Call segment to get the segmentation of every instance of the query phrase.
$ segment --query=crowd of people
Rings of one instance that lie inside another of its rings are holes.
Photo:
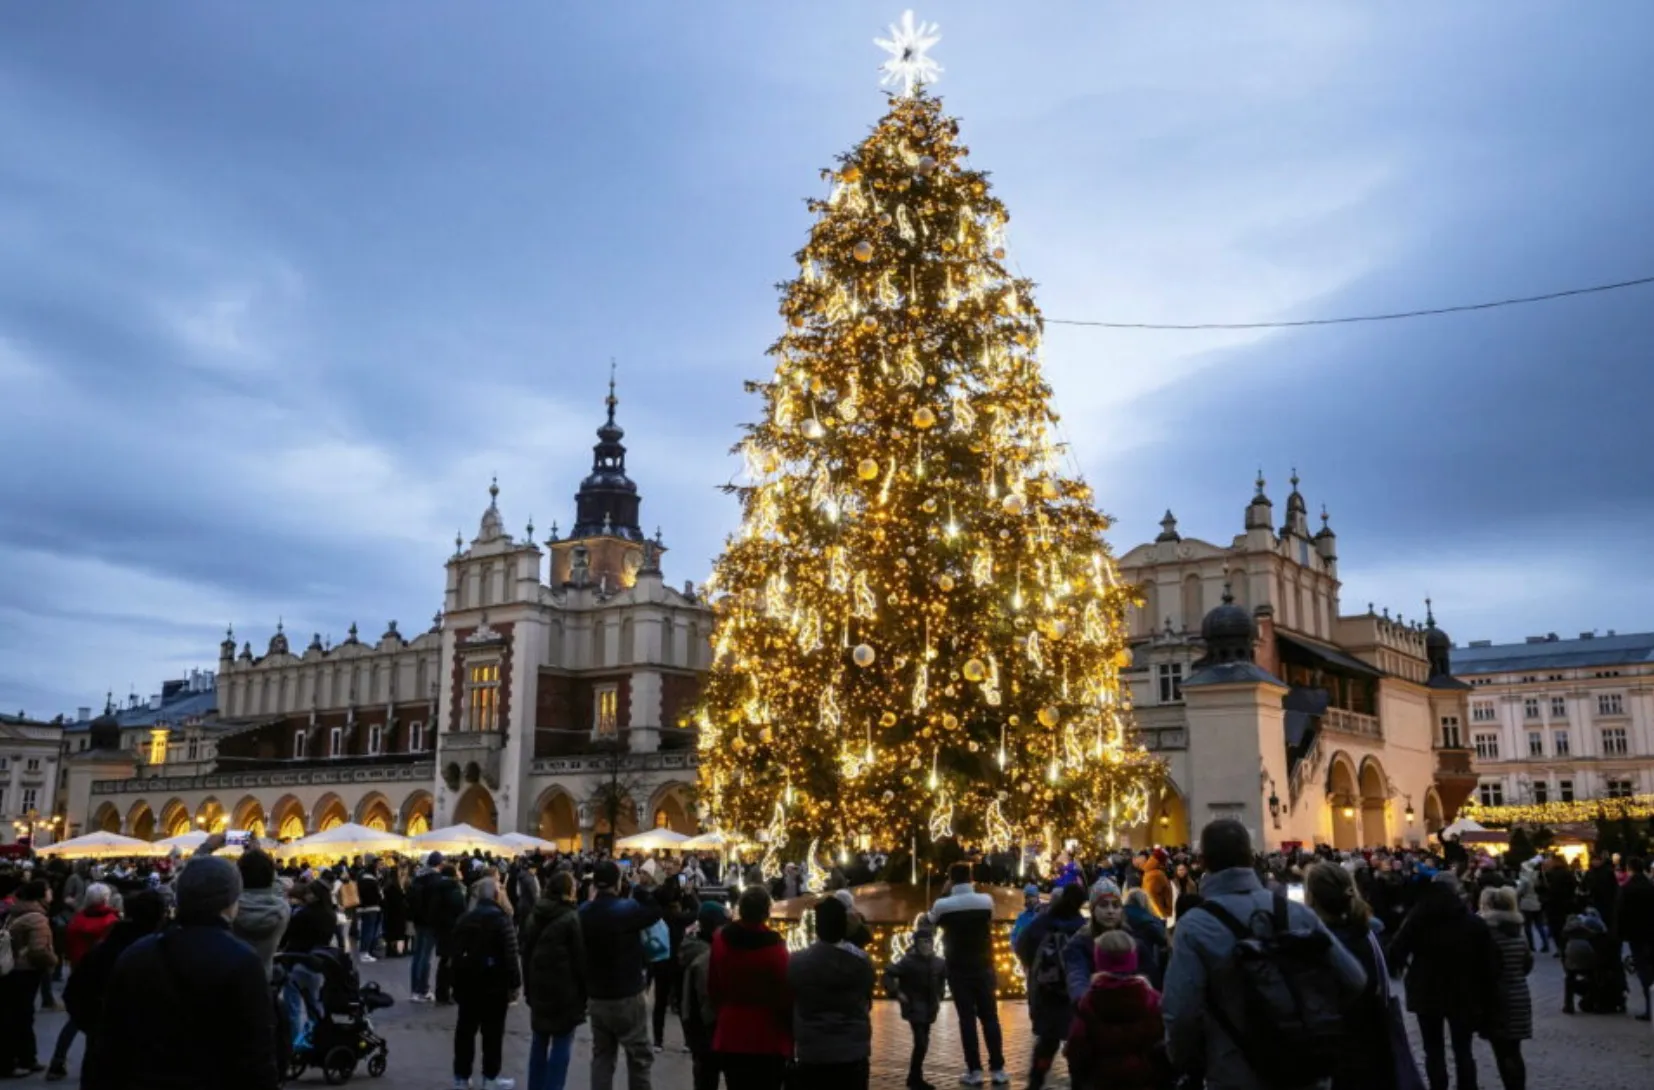
[[[931,1028],[948,1000],[958,1015],[963,1085],[1008,1084],[994,955],[995,899],[981,887],[1013,876],[1004,860],[954,863],[945,889],[877,981],[853,891],[888,862],[867,854],[828,874],[826,894],[811,908],[812,942],[794,951],[772,921],[773,900],[807,892],[797,866],[773,878],[708,857],[662,858],[575,852],[497,859],[478,854],[400,861],[364,856],[323,865],[281,864],[256,848],[229,862],[211,841],[193,858],[107,866],[28,862],[0,870],[8,943],[0,943],[0,1073],[66,1078],[72,1040],[85,1035],[82,1085],[93,1090],[278,1085],[285,1057],[307,1047],[323,982],[303,957],[323,950],[359,964],[406,957],[409,1001],[454,1005],[453,1086],[511,1090],[502,1044],[511,1005],[527,1003],[532,1038],[526,1076],[529,1090],[561,1090],[568,1078],[577,1028],[590,1026],[592,1090],[609,1090],[623,1064],[629,1090],[646,1090],[670,1020],[679,1022],[697,1090],[865,1088],[871,1072],[871,1004],[879,991],[895,999],[911,1036],[907,1086],[925,1090]],[[1527,978],[1537,955],[1565,961],[1565,1012],[1624,1012],[1629,991],[1622,953],[1628,949],[1645,1021],[1654,979],[1654,888],[1642,859],[1600,860],[1584,871],[1554,856],[1513,865],[1481,855],[1411,851],[1256,853],[1243,826],[1222,820],[1205,828],[1198,848],[1055,858],[1049,879],[1028,884],[1010,938],[1026,982],[1032,1056],[1025,1081],[1036,1090],[1062,1057],[1076,1087],[1327,1087],[1331,1090],[1447,1090],[1476,1088],[1475,1036],[1489,1040],[1505,1090],[1522,1090],[1534,1016]],[[39,1063],[33,1012],[57,1007],[57,985],[68,1014],[46,1064]],[[1407,1046],[1397,978],[1426,1054],[1422,1080]]]

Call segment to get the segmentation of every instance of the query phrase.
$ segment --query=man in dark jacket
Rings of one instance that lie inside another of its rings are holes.
[[[243,885],[238,870],[228,860],[206,855],[189,860],[172,884],[177,902],[177,926],[135,942],[118,960],[107,987],[102,1021],[96,1032],[95,1090],[277,1090],[274,1009],[261,958],[229,931]]]
[[[1620,891],[1615,916],[1618,923],[1620,939],[1629,947],[1644,1002],[1644,1012],[1636,1016],[1639,1021],[1649,1021],[1651,1013],[1651,991],[1654,987],[1654,883],[1647,874],[1647,863],[1642,857],[1632,857],[1628,862],[1629,878]]]
[[[145,890],[129,895],[124,902],[124,918],[115,924],[101,941],[91,949],[75,967],[63,992],[63,1002],[75,1026],[86,1037],[81,1070],[82,1085],[89,1088],[99,1084],[94,1070],[98,1035],[101,1031],[105,997],[110,978],[121,954],[140,939],[159,930],[166,920],[167,904],[161,892]]]
[[[986,1039],[992,1078],[997,1085],[1006,1082],[991,943],[994,907],[992,896],[974,891],[969,863],[959,862],[950,867],[951,892],[938,900],[927,918],[944,933],[948,983],[959,1018],[960,1034],[967,1070],[960,1080],[966,1085],[981,1085],[983,1079],[977,1024],[980,1019],[982,1034]]]
[[[679,954],[681,989],[680,1016],[685,1042],[692,1055],[693,1090],[716,1090],[719,1080],[719,1070],[712,1047],[713,1035],[716,1022],[716,1009],[708,990],[711,943],[714,936],[727,922],[727,913],[720,902],[709,900],[700,903],[695,923],[686,931]]]
[[[1067,944],[1086,922],[1082,910],[1086,902],[1086,890],[1077,883],[1061,887],[1048,908],[1033,919],[1019,936],[1013,948],[1027,978],[1030,1017],[1035,1038],[1028,1086],[1033,1090],[1043,1086],[1055,1058],[1068,1034],[1072,1021],[1072,1007],[1063,959]]]
[[[646,977],[642,933],[662,918],[658,905],[618,896],[619,868],[612,860],[598,863],[593,876],[596,896],[579,909],[580,924],[585,946],[589,1009],[593,1041],[591,1090],[610,1090],[620,1048],[626,1052],[630,1090],[648,1090],[653,1057],[650,1045],[648,1014],[643,995]]]
[[[1415,1014],[1426,1056],[1426,1072],[1430,1090],[1444,1090],[1448,1086],[1444,1029],[1451,1040],[1455,1064],[1454,1086],[1472,1090],[1477,1084],[1477,1069],[1472,1047],[1475,1034],[1496,1003],[1495,988],[1500,978],[1499,953],[1486,921],[1469,911],[1461,895],[1460,881],[1446,870],[1436,875],[1391,942],[1387,955],[1392,975],[1405,974],[1407,1008]]]
[[[867,1090],[871,1043],[870,1010],[874,973],[868,956],[846,940],[848,914],[841,900],[827,896],[814,907],[816,941],[789,959],[788,983],[793,995],[793,1021],[797,1066],[796,1090]]]
[[[432,851],[427,858],[426,866],[417,873],[410,883],[406,898],[407,915],[414,928],[410,968],[410,1000],[414,1002],[431,1002],[434,998],[431,989],[431,971],[438,947],[437,931],[432,922],[438,898],[434,888],[442,882],[440,870],[443,860],[441,852]]]
[[[358,950],[360,962],[373,963],[376,959],[373,954],[383,932],[383,893],[377,858],[369,854],[356,881],[358,904],[356,911],[358,926]]]
[[[453,993],[458,1005],[454,1044],[453,1074],[456,1090],[467,1090],[475,1061],[476,1039],[480,1031],[482,1041],[482,1072],[485,1090],[507,1090],[513,1083],[501,1080],[504,1025],[508,1008],[520,996],[523,980],[515,923],[501,903],[505,895],[494,878],[481,878],[474,886],[475,905],[456,922],[449,939]]]
[[[575,882],[572,872],[562,871],[553,874],[527,920],[522,947],[525,988],[530,1007],[532,1033],[529,1063],[530,1088],[565,1085],[576,1028],[586,1020],[587,994],[584,945],[578,912],[574,902]]]

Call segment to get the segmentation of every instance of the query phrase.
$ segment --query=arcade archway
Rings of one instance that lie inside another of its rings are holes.
[[[541,796],[536,808],[537,816],[536,835],[557,845],[560,850],[569,851],[579,850],[580,844],[580,834],[576,807],[572,798],[561,786],[547,789]]]
[[[498,829],[498,816],[492,795],[484,785],[476,783],[469,786],[460,796],[453,811],[453,821],[457,824],[467,824],[484,832],[495,833]]]

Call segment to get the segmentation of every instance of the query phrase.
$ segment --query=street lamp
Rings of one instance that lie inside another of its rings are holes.
[[[32,847],[34,840],[34,835],[37,828],[44,827],[53,830],[54,834],[63,821],[62,816],[54,815],[49,818],[42,818],[37,810],[32,808],[13,823],[19,839],[27,838]]]
[[[1416,819],[1416,813],[1413,805],[1410,796],[1405,796],[1405,801],[1406,805],[1405,812],[1405,819],[1409,826],[1414,824]]]
[[[1282,804],[1276,792],[1275,782],[1270,778],[1270,794],[1267,802],[1273,824],[1276,829],[1280,829],[1280,819]]]

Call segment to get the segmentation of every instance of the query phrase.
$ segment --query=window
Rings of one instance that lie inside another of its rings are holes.
[[[1542,731],[1529,731],[1527,735],[1528,747],[1528,756],[1533,757],[1544,757],[1544,737]]]
[[[1567,719],[1567,714],[1566,701],[1564,697],[1553,696],[1550,700],[1550,714],[1553,719]]]
[[[41,768],[41,762],[40,758],[35,757],[31,757],[26,760],[25,770],[28,772],[38,772]]]
[[[328,753],[329,757],[337,757],[342,755],[343,743],[343,727],[332,727],[329,732],[329,744]]]
[[[1525,675],[1520,677],[1520,683],[1525,684],[1537,683],[1537,675]]]
[[[1606,797],[1611,799],[1630,798],[1634,794],[1633,781],[1622,779],[1608,779],[1606,783]]]
[[[468,730],[473,731],[488,731],[498,729],[498,695],[500,676],[500,667],[498,662],[470,667],[469,673],[469,711]]]
[[[168,732],[163,729],[156,729],[151,731],[149,749],[149,764],[154,765],[162,765],[166,763],[168,744]]]
[[[1558,793],[1559,801],[1566,803],[1571,803],[1575,801],[1573,781],[1570,779],[1563,779],[1558,781]]]
[[[4,814],[7,812],[5,806],[4,800],[5,796],[3,788],[0,788],[0,814]]]
[[[1472,705],[1472,722],[1477,723],[1494,722],[1497,718],[1495,705],[1490,702],[1478,702]]]
[[[1560,674],[1551,674],[1547,676],[1547,681],[1558,682],[1565,680],[1564,675]]]
[[[368,729],[367,751],[369,755],[377,755],[381,752],[383,729],[381,724],[371,724]]]
[[[618,692],[615,685],[600,686],[595,692],[594,709],[594,735],[605,737],[612,737],[618,732]]]
[[[1607,693],[1597,695],[1597,715],[1602,716],[1619,716],[1624,714],[1622,693]]]
[[[1481,783],[1478,791],[1480,804],[1485,807],[1504,806],[1503,784],[1499,782]]]
[[[1571,753],[1570,737],[1569,732],[1565,729],[1553,730],[1553,755],[1560,757],[1567,756]]]
[[[1617,670],[1605,670],[1594,672],[1594,678],[1612,678],[1621,676],[1621,671]]]
[[[1549,785],[1547,781],[1541,780],[1533,783],[1533,800],[1535,804],[1540,805],[1548,804],[1549,800]]]
[[[1499,758],[1499,738],[1497,734],[1484,732],[1474,735],[1474,745],[1476,756],[1482,759],[1495,760]]]
[[[410,724],[408,747],[410,752],[417,752],[424,749],[424,725],[422,721],[415,721]]]
[[[1540,700],[1536,697],[1524,698],[1524,717],[1530,720],[1539,719],[1541,716],[1541,709]]]
[[[187,739],[186,748],[186,761],[193,762],[199,759],[199,743],[198,739],[192,736]]]
[[[5,772],[10,770],[10,758],[0,757],[0,772]]]
[[[1441,718],[1441,745],[1445,748],[1457,749],[1462,747],[1462,740],[1459,720],[1457,716],[1450,716]]]
[[[294,760],[301,760],[305,758],[306,752],[306,737],[304,731],[300,730],[295,733],[293,740],[292,755]]]
[[[1604,756],[1625,756],[1628,752],[1628,742],[1625,728],[1615,727],[1602,729],[1602,752]]]
[[[1182,702],[1181,684],[1183,676],[1183,665],[1179,663],[1168,663],[1158,665],[1159,702],[1163,704]]]
[[[21,813],[26,813],[36,810],[37,806],[37,795],[38,789],[33,787],[23,788],[22,797]]]

